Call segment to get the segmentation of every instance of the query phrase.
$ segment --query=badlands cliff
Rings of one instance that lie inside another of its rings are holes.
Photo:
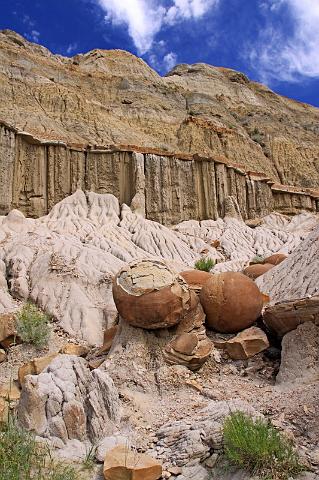
[[[265,215],[275,209],[283,213],[293,214],[303,209],[316,211],[319,184],[318,109],[278,96],[264,86],[248,80],[244,75],[234,71],[201,64],[176,66],[166,77],[161,77],[141,60],[124,51],[94,51],[68,59],[51,53],[45,48],[31,43],[12,31],[1,31],[0,36],[0,97],[2,101],[0,120],[0,213],[5,214],[12,208],[20,208],[26,215],[39,216],[48,213],[52,206],[79,188],[100,193],[111,193],[129,205],[135,198],[135,206],[145,212],[147,218],[169,224],[193,218],[198,220],[223,217],[225,196],[236,196],[243,218]]]

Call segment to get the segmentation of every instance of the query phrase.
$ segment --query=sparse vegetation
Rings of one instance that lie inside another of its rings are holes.
[[[77,473],[73,467],[68,465],[64,465],[53,460],[47,447],[36,442],[33,435],[20,427],[14,418],[10,417],[7,423],[0,432],[0,480],[76,480],[78,477]]]
[[[286,480],[304,470],[291,441],[282,434],[272,425],[264,419],[255,419],[241,412],[233,412],[226,420],[224,424],[224,447],[226,459],[232,464],[244,469],[264,480]]]
[[[86,470],[90,470],[94,467],[95,463],[95,459],[96,451],[97,447],[93,445],[87,450],[85,458],[83,461],[83,468]]]
[[[39,348],[41,348],[48,344],[50,334],[49,316],[37,308],[37,306],[31,303],[26,303],[23,307],[21,311],[17,315],[17,335],[23,342],[32,344]]]
[[[216,263],[215,260],[214,260],[210,258],[202,258],[195,262],[195,269],[208,272],[214,267]]]
[[[250,263],[253,264],[263,264],[264,262],[264,257],[259,255],[257,255],[253,257]]]

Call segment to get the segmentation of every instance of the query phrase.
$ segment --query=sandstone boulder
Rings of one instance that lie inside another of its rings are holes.
[[[39,358],[35,358],[19,367],[18,374],[18,379],[21,386],[22,386],[25,380],[26,375],[38,375],[50,364],[53,359],[57,357],[58,353],[59,352],[55,352],[48,355]]]
[[[170,327],[179,323],[184,316],[190,311],[191,305],[191,293],[188,288],[186,282],[166,264],[157,260],[152,261],[147,260],[130,263],[128,267],[124,267],[117,275],[114,280],[113,287],[113,295],[115,303],[121,317],[132,326],[149,329],[153,329]]]
[[[194,269],[195,270],[189,270],[181,272],[180,275],[185,281],[189,287],[189,288],[194,290],[198,292],[200,291],[204,284],[212,275],[211,273]]]
[[[10,402],[15,402],[20,399],[21,393],[20,389],[16,381],[10,381],[10,382],[3,384],[0,388],[0,398],[6,399]]]
[[[174,337],[166,346],[162,352],[167,363],[172,364],[177,364],[186,366],[191,370],[197,370],[206,362],[210,355],[212,350],[212,343],[206,336],[205,331],[201,335],[194,333],[183,333]]]
[[[269,346],[269,342],[267,336],[260,328],[256,327],[251,327],[241,332],[232,339],[227,341],[225,345],[225,348],[230,357],[235,360],[242,360],[247,359],[268,348]]]
[[[206,323],[208,327],[223,333],[236,333],[241,330],[250,326],[254,323],[261,313],[263,302],[262,296],[258,288],[254,282],[243,274],[236,272],[227,272],[219,274],[214,274],[204,285],[200,294],[200,300],[206,314]]]
[[[130,450],[128,446],[123,446],[121,445],[114,448],[106,454],[103,471],[104,473],[104,478],[108,480],[158,480],[162,475],[162,464],[150,456],[145,454],[141,454],[134,451]]]
[[[243,270],[243,273],[250,278],[254,280],[268,271],[272,268],[274,267],[274,265],[269,263],[264,263],[266,264],[256,264],[250,265]]]
[[[264,264],[271,264],[275,266],[278,265],[287,259],[287,255],[280,253],[276,253],[264,259]]]
[[[112,380],[105,371],[97,370],[90,371],[85,360],[79,356],[60,355],[50,363],[45,371],[36,376],[30,375],[26,377],[18,408],[18,417],[22,425],[26,428],[33,431],[38,435],[50,439],[56,438],[65,443],[69,440],[90,441],[94,443],[107,434],[113,434],[114,422],[119,421],[120,410],[118,394]]]

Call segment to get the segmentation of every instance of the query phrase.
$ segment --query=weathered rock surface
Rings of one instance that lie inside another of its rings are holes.
[[[125,204],[121,207],[113,195],[78,192],[57,204],[47,216],[36,219],[25,218],[19,211],[12,211],[5,217],[0,217],[0,235],[2,239],[0,255],[0,277],[3,287],[0,291],[0,312],[7,313],[13,312],[19,308],[19,302],[12,297],[23,300],[31,299],[55,319],[67,333],[90,345],[103,345],[103,332],[117,323],[118,315],[112,296],[112,281],[116,273],[126,264],[139,259],[156,259],[167,262],[175,271],[183,271],[194,267],[195,261],[201,257],[202,249],[208,249],[208,255],[219,262],[214,268],[214,272],[243,269],[255,255],[268,255],[279,250],[290,254],[318,222],[318,217],[310,214],[301,214],[289,221],[283,215],[273,214],[262,219],[259,227],[252,229],[239,220],[229,218],[214,220],[184,222],[171,229],[135,214]]]
[[[143,261],[134,262],[123,268],[116,276],[113,283],[113,297],[118,311],[122,318],[132,326],[149,329],[167,328],[175,325],[181,321],[185,315],[189,313],[192,308],[191,293],[187,286],[186,282],[173,270],[166,264],[160,261],[142,260]]]
[[[176,66],[166,77],[161,77],[140,59],[127,52],[119,50],[96,50],[70,58],[52,54],[44,47],[31,43],[16,33],[7,30],[0,33],[1,67],[0,97],[2,101],[2,119],[23,131],[42,139],[72,143],[78,146],[89,144],[93,146],[120,144],[128,144],[177,151],[229,157],[233,163],[243,164],[251,171],[260,171],[283,183],[317,187],[319,180],[317,164],[318,152],[318,109],[279,96],[264,86],[249,80],[242,74],[233,70],[201,64]],[[50,182],[55,182],[59,167],[51,167],[54,157],[50,151]],[[80,153],[74,152],[75,168],[78,170]],[[10,183],[11,173],[9,168],[5,173],[6,184]],[[14,160],[8,154],[5,158],[7,166]],[[5,140],[8,145],[14,140],[9,134]],[[20,171],[15,177],[15,184],[19,184],[19,178]],[[31,158],[34,145],[30,144],[29,151]],[[20,151],[20,157],[27,156],[28,152]],[[33,203],[41,203],[40,199],[33,197]],[[68,179],[63,178],[59,191]],[[94,171],[95,165],[90,166]]]
[[[250,326],[256,321],[261,312],[263,304],[262,296],[258,288],[252,280],[240,273],[227,272],[214,275],[205,283],[200,293],[200,300],[206,314],[206,323],[208,327],[223,333],[236,333],[241,330]]]
[[[163,458],[175,463],[179,466],[184,466],[188,464],[195,464],[205,460],[210,456],[212,451],[220,451],[223,447],[223,422],[230,412],[239,410],[254,416],[259,416],[255,410],[246,403],[238,400],[228,402],[224,401],[210,402],[206,408],[198,412],[194,412],[193,417],[169,423],[163,426],[156,434],[159,439],[158,446],[162,447],[163,453],[157,458]]]
[[[319,381],[319,327],[315,326],[312,322],[307,322],[300,325],[294,330],[288,333],[283,337],[282,346],[281,362],[279,372],[276,380],[278,384],[284,385],[296,383],[302,384],[315,382]]]
[[[158,480],[162,474],[162,466],[157,460],[145,454],[143,454],[130,450],[128,446],[123,445],[121,446],[117,446],[107,453],[104,462],[103,472],[105,480],[124,480],[128,479],[135,480]]]
[[[120,419],[120,411],[118,395],[112,380],[105,371],[97,370],[90,371],[85,360],[76,356],[60,355],[52,361],[45,371],[36,376],[27,376],[24,383],[18,409],[19,419],[23,426],[41,436],[52,440],[57,439],[61,442],[61,446],[69,440],[75,439],[81,441],[89,440],[94,443],[107,434],[112,434],[115,422]]]
[[[243,273],[250,278],[254,280],[264,274],[271,269],[275,265],[264,263],[266,264],[258,264],[250,265],[243,270]]]
[[[235,360],[240,360],[247,359],[268,348],[269,346],[269,342],[267,336],[260,328],[256,327],[251,327],[244,330],[237,335],[233,338],[225,343],[225,348],[230,357]]]
[[[319,302],[319,229],[317,226],[286,260],[256,280],[256,282],[260,289],[270,297],[270,302],[266,309],[263,317],[266,325],[272,330],[281,336],[295,328],[301,323],[311,321],[316,324],[319,323],[319,312],[318,308]]]
[[[18,378],[20,385],[24,385],[26,375],[38,375],[50,364],[53,359],[57,357],[58,352],[41,357],[32,359],[30,362],[26,363],[19,368],[18,374]]]

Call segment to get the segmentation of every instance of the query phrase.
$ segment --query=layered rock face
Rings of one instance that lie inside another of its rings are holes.
[[[146,208],[147,217],[168,224],[191,218],[198,219],[222,217],[224,199],[228,194],[236,197],[244,218],[268,214],[274,207],[293,214],[299,208],[314,209],[317,196],[315,192],[288,191],[278,184],[317,188],[319,180],[318,109],[280,97],[262,85],[250,81],[240,73],[203,64],[181,65],[162,78],[141,60],[124,51],[94,51],[71,58],[51,54],[47,49],[29,42],[14,32],[4,30],[0,35],[0,96],[2,100],[1,119],[2,125],[0,145],[1,153],[0,202],[1,213],[7,213],[12,206],[22,209],[27,215],[38,216],[45,214],[56,203],[79,188],[117,195],[121,203],[134,201],[139,210]],[[131,159],[133,151],[145,153],[137,160]],[[262,172],[246,176],[242,172]],[[266,181],[271,178],[272,190]],[[143,201],[144,190],[149,194]]]

